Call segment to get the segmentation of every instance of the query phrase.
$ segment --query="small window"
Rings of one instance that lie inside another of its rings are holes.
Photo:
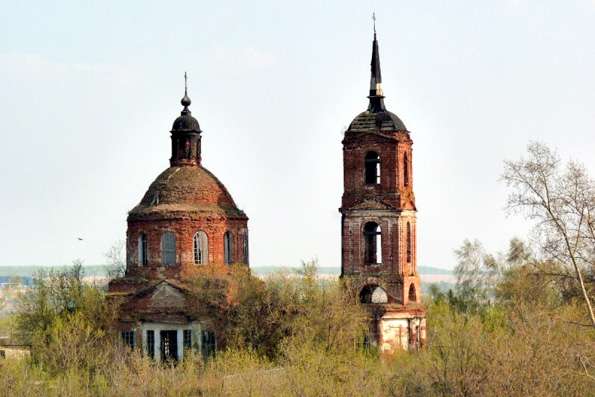
[[[248,230],[246,229],[245,228],[243,232],[242,245],[243,263],[248,264],[249,264],[249,249]]]
[[[232,264],[233,262],[233,242],[232,233],[228,230],[224,235],[224,260],[225,264]]]
[[[409,184],[409,163],[407,153],[405,153],[403,159],[403,171],[404,185],[406,188]]]
[[[365,184],[380,184],[380,158],[377,152],[368,152],[365,157]]]
[[[406,249],[407,263],[411,263],[412,257],[412,240],[411,225],[408,221],[407,223],[406,236],[406,242],[407,246]]]
[[[416,292],[415,285],[413,284],[411,284],[409,288],[408,296],[408,300],[411,302],[416,302]]]
[[[140,266],[146,266],[148,262],[148,255],[147,237],[145,233],[141,233],[138,239],[138,261]]]
[[[147,342],[146,340],[147,346],[147,355],[152,359],[156,358],[155,357],[155,335],[154,330],[147,330],[146,332]]]
[[[191,349],[192,345],[192,331],[190,330],[184,330],[183,333],[183,345],[184,349]]]
[[[193,240],[194,250],[194,263],[197,265],[208,264],[208,238],[205,232],[199,230],[194,236]]]
[[[170,266],[175,265],[176,261],[176,237],[173,232],[167,231],[162,236],[162,264],[165,266]]]
[[[134,331],[122,331],[121,335],[124,344],[132,349],[136,348],[135,347],[135,335]]]
[[[382,263],[382,239],[381,228],[377,223],[373,222],[367,222],[364,227],[365,260],[365,264],[377,264]]]

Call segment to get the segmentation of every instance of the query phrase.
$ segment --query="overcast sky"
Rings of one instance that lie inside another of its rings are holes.
[[[540,140],[556,148],[562,157],[579,159],[595,174],[595,0],[407,1],[168,1],[58,2],[1,0],[0,35],[0,164],[1,190],[0,265],[66,264],[79,257],[89,264],[104,263],[104,253],[115,241],[125,239],[126,213],[137,204],[154,178],[169,165],[171,124],[180,112],[184,70],[188,72],[191,109],[203,128],[203,165],[217,175],[250,218],[251,265],[298,265],[301,259],[318,258],[322,266],[340,266],[340,203],[342,191],[342,133],[356,115],[366,108],[372,33],[371,12],[376,9],[384,90],[388,108],[403,119],[414,141],[414,186],[418,208],[419,265],[453,267],[453,250],[466,238],[478,238],[491,250],[502,250],[513,235],[525,236],[528,223],[503,212],[507,189],[499,180],[503,160],[519,158],[529,140]]]

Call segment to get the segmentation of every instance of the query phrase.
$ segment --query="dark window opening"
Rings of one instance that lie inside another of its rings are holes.
[[[206,330],[202,331],[201,338],[201,352],[204,359],[205,359],[215,356],[216,346],[216,342],[215,333],[211,331]]]
[[[407,222],[406,239],[406,257],[407,263],[411,263],[412,257],[412,243],[411,226],[409,222]]]
[[[411,302],[416,302],[416,290],[414,285],[412,283],[409,288],[408,296],[408,300]]]
[[[121,335],[124,344],[132,349],[136,348],[135,347],[135,335],[134,331],[122,331]]]
[[[176,261],[176,235],[172,232],[168,231],[163,234],[162,239],[162,264],[165,266],[170,266],[175,265]]]
[[[140,234],[138,241],[138,246],[139,264],[142,266],[146,266],[148,262],[148,247],[147,238],[146,234],[142,233]]]
[[[164,330],[160,332],[160,341],[161,339],[160,348],[162,361],[178,361],[177,340],[177,330]]]
[[[365,157],[365,184],[380,184],[380,159],[379,155],[375,152],[368,152]]]
[[[406,188],[409,184],[409,166],[408,157],[406,153],[404,154],[403,163],[403,171],[404,185]]]
[[[184,330],[183,333],[183,345],[184,349],[191,349],[192,347],[192,331],[190,330]]]
[[[233,241],[231,232],[227,231],[224,235],[224,260],[225,264],[232,264],[233,262]]]
[[[364,227],[365,258],[365,264],[375,264],[382,263],[382,247],[381,228],[377,223],[373,222],[367,222]]]
[[[155,358],[155,335],[154,330],[147,330],[146,335],[147,339],[146,344],[147,342],[147,353],[150,358],[153,359]]]

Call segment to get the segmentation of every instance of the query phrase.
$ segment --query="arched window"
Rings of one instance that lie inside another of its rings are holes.
[[[378,153],[372,151],[367,153],[365,157],[365,184],[380,184],[380,158]]]
[[[412,257],[412,242],[411,225],[408,221],[407,223],[406,236],[406,242],[407,246],[406,247],[407,263],[411,263]]]
[[[197,265],[208,264],[208,237],[204,231],[199,231],[193,236],[194,258],[194,263]]]
[[[377,304],[388,303],[388,296],[385,290],[379,286],[375,285],[368,285],[363,288],[360,293],[360,303],[375,303]]]
[[[416,302],[416,292],[415,285],[413,284],[411,284],[409,288],[408,297],[409,302]]]
[[[232,234],[230,231],[226,231],[224,235],[224,260],[225,264],[232,264],[233,262],[233,241]]]
[[[249,264],[249,247],[248,230],[244,229],[242,234],[243,236],[242,243],[243,263],[248,264]]]
[[[170,231],[166,231],[162,236],[161,242],[162,258],[162,264],[165,266],[170,266],[175,265],[176,261],[176,237],[174,233]]]
[[[406,188],[409,184],[409,166],[408,157],[407,153],[405,153],[403,159],[403,171],[404,185]]]
[[[147,237],[145,233],[141,233],[138,238],[138,262],[140,266],[146,266],[148,262],[148,250]]]
[[[373,222],[367,222],[364,227],[365,260],[365,264],[375,264],[382,263],[382,241],[381,228],[377,223]]]

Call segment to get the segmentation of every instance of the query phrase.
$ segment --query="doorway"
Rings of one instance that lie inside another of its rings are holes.
[[[178,355],[177,330],[161,330],[160,333],[160,342],[161,358],[163,362],[170,361],[178,361],[179,358]]]

